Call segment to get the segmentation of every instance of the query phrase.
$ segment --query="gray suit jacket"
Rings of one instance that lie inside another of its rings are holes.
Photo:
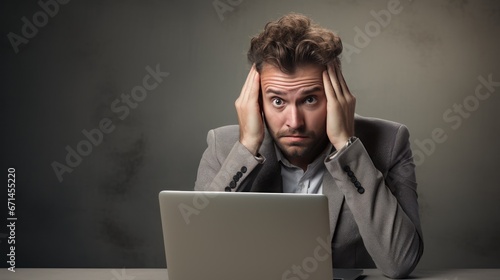
[[[355,116],[355,134],[358,138],[353,144],[342,150],[332,160],[324,159],[327,170],[323,178],[323,193],[328,197],[333,260],[333,267],[353,268],[357,267],[366,268],[376,266],[386,275],[393,278],[406,277],[416,266],[423,252],[423,240],[419,217],[416,187],[415,168],[410,147],[408,129],[403,125],[385,120]],[[261,164],[239,141],[239,129],[237,125],[233,125],[210,130],[207,137],[208,147],[202,156],[195,185],[195,190],[213,191],[283,192],[280,164],[277,160],[273,141],[267,132],[259,152],[266,160]]]

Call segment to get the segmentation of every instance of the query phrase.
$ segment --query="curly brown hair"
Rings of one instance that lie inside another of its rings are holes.
[[[313,22],[307,17],[303,15],[295,13],[291,13],[286,15],[275,21],[268,22],[262,32],[251,39],[251,45],[247,55],[250,63],[255,63],[258,71],[261,71],[263,63],[268,63],[277,67],[284,73],[293,73],[297,66],[305,64],[315,64],[325,66],[332,62],[340,63],[338,57],[341,53],[343,48],[340,37],[331,31],[321,27]]]

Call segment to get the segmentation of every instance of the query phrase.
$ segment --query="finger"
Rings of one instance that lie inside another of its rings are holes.
[[[260,90],[259,92],[260,86],[260,76],[255,67],[253,67],[251,71],[252,75],[248,89],[248,100],[252,102],[254,102],[258,101]]]
[[[346,100],[344,93],[338,78],[338,73],[337,68],[336,68],[334,63],[328,65],[329,72],[329,76],[332,86],[334,89],[335,95],[338,102],[343,111],[345,111],[345,108],[348,107],[348,100]]]
[[[346,117],[347,122],[347,126],[349,130],[349,134],[352,135],[354,134],[354,115],[356,100],[355,96],[351,94],[351,93],[346,83],[342,73],[340,69],[340,65],[336,64],[335,63],[336,74],[337,72],[337,77],[340,83],[341,89],[342,87],[343,97],[346,103],[343,103],[344,107],[345,119]]]
[[[343,75],[339,64],[335,64],[336,74],[337,72],[337,78],[339,82],[342,89],[343,94],[345,97],[350,96],[352,96],[352,94],[349,89]]]
[[[336,97],[339,101],[339,102],[343,102],[344,101],[342,89],[337,76],[337,72],[335,66],[331,64],[329,64],[328,67],[328,71],[330,80],[335,93]]]
[[[247,102],[251,99],[252,95],[252,90],[253,92],[256,85],[254,84],[259,81],[258,76],[257,77],[258,72],[256,71],[255,64],[251,66],[251,68],[244,84],[242,90],[238,99],[243,103]]]
[[[332,84],[327,70],[326,70],[322,72],[323,78],[323,82],[325,94],[328,103],[329,102],[337,102],[337,98],[335,94],[334,89],[332,86]]]
[[[252,64],[252,65],[248,74],[247,77],[246,81],[244,85],[245,85],[249,84],[252,79],[252,78],[254,74],[255,68],[255,64]]]
[[[247,76],[246,80],[244,84],[243,89],[246,89],[249,84],[251,84],[252,78],[253,80],[254,72],[255,64],[253,64]],[[241,94],[245,93],[245,90],[242,90]]]
[[[341,88],[342,88],[343,96],[346,102],[348,109],[352,110],[353,111],[355,104],[356,100],[355,96],[351,93],[348,87],[341,70],[340,69],[340,65],[336,64],[335,63],[335,67],[337,75]]]

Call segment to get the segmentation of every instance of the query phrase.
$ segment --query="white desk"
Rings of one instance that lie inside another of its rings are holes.
[[[5,268],[0,269],[0,279],[5,280],[94,280],[168,280],[167,269],[123,269],[119,268],[113,269],[105,268],[107,269],[16,269],[16,272],[10,272]],[[418,270],[411,274],[411,279],[448,280],[500,280],[500,269],[447,269],[445,270]],[[365,269],[363,274],[367,276],[363,280],[386,279],[377,269]]]

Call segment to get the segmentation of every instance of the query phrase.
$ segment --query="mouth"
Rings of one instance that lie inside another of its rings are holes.
[[[284,135],[279,138],[281,138],[292,141],[302,141],[308,138],[307,136],[303,135]]]

